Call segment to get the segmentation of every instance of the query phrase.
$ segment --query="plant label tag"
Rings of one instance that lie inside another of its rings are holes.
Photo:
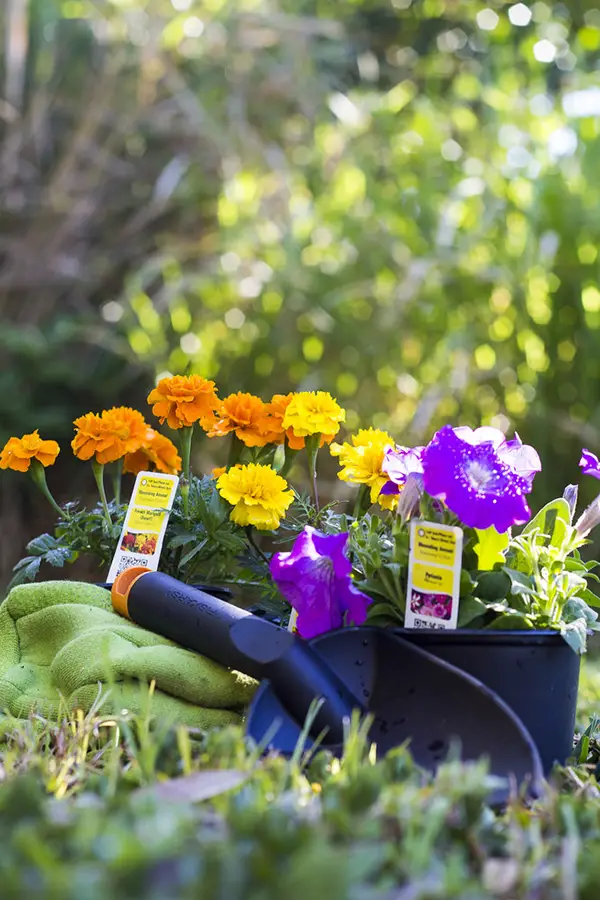
[[[440,629],[456,629],[457,625],[462,558],[463,533],[461,528],[416,520],[411,523],[407,597],[405,619],[405,628]]]
[[[118,545],[106,580],[111,584],[122,571],[135,566],[147,568],[152,571],[157,571],[163,542],[170,514],[179,482],[178,476],[153,472],[141,472],[137,475]]]

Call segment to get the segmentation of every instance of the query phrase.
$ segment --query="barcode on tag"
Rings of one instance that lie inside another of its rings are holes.
[[[141,567],[148,568],[148,561],[147,557],[139,556],[134,556],[129,554],[126,556],[122,556],[118,566],[117,575],[118,575],[129,568],[134,567]]]

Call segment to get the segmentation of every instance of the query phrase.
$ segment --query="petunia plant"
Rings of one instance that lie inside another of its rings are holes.
[[[123,407],[83,415],[74,421],[73,454],[91,466],[99,502],[87,509],[74,499],[61,507],[51,493],[45,475],[60,450],[57,444],[34,433],[9,440],[0,454],[0,468],[29,473],[59,517],[53,532],[30,541],[27,556],[16,565],[13,582],[35,579],[43,564],[64,565],[86,554],[96,559],[102,581],[116,548],[126,510],[126,478],[148,469],[180,476],[179,489],[170,518],[159,568],[185,581],[239,588],[245,596],[253,589],[265,609],[275,610],[284,624],[293,612],[294,627],[306,638],[346,625],[404,626],[411,523],[415,518],[462,528],[463,546],[458,627],[471,629],[556,630],[578,651],[585,649],[587,635],[598,629],[596,609],[600,601],[592,589],[596,564],[581,552],[600,519],[600,496],[577,518],[577,488],[572,486],[532,517],[528,499],[542,464],[535,449],[490,427],[443,426],[423,447],[400,446],[387,431],[365,427],[341,443],[337,439],[346,415],[333,396],[323,390],[274,395],[269,401],[241,391],[220,399],[216,383],[194,375],[162,378],[147,398],[154,417],[171,435],[161,433],[139,411]],[[329,453],[339,464],[338,478],[347,485],[348,497],[324,506],[319,495],[318,454]],[[193,474],[193,451],[199,439],[223,446],[221,466],[205,475]],[[434,595],[419,599],[423,609],[447,618],[447,597]],[[580,464],[584,475],[600,478],[600,461],[584,448]],[[304,465],[310,491],[304,493],[292,485]]]

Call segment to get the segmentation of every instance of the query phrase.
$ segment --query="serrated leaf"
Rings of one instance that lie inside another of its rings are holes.
[[[33,555],[38,556],[42,556],[50,550],[56,548],[57,544],[56,538],[49,534],[45,533],[33,539],[26,545],[26,549]]]
[[[69,548],[63,547],[59,547],[49,551],[44,556],[44,561],[55,567],[64,567],[64,563],[71,561],[72,552]]]
[[[238,536],[230,533],[224,532],[218,532],[214,537],[219,544],[226,549],[232,552],[241,552],[245,547],[245,542]]]
[[[201,541],[187,553],[182,557],[179,563],[179,567],[182,568],[194,558],[206,545],[207,540],[206,538]]]
[[[478,537],[478,541],[473,548],[478,558],[478,569],[481,571],[489,571],[493,569],[496,564],[503,564],[505,561],[505,552],[509,544],[510,537],[508,532],[500,533],[492,526],[484,530],[475,530]]]
[[[42,561],[42,557],[34,557],[27,565],[19,569],[14,576],[8,586],[9,590],[18,585],[27,582],[34,581],[37,576]]]
[[[30,564],[33,561],[39,559],[35,556],[27,556],[18,561],[13,568],[12,572],[16,572]]]
[[[176,549],[197,540],[197,536],[191,533],[186,533],[184,534],[179,534],[170,539],[167,545],[169,549]]]

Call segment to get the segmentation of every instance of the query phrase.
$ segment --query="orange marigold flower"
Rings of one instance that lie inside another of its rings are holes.
[[[10,469],[21,472],[27,472],[31,465],[32,460],[37,460],[46,468],[54,463],[60,450],[58,443],[52,440],[42,440],[37,429],[33,433],[24,435],[20,438],[11,437],[0,453],[0,469]]]
[[[271,402],[267,404],[267,408],[270,418],[276,422],[276,427],[281,430],[281,434],[285,436],[289,448],[293,450],[302,450],[305,446],[305,440],[304,436],[295,435],[293,427],[283,428],[283,422],[287,409],[295,394],[293,392],[286,394],[277,394],[273,395]],[[329,443],[333,440],[334,434],[328,435],[322,434],[320,441],[321,448],[325,443]]]
[[[114,434],[123,445],[123,451],[120,455],[128,453],[134,453],[149,441],[151,430],[143,416],[139,411],[126,407],[115,407],[102,412],[102,420],[107,426],[109,431]]]
[[[170,439],[152,429],[148,429],[149,433],[149,438],[146,444],[138,450],[125,456],[123,471],[136,475],[141,471],[146,471],[153,467],[157,471],[167,474],[177,474],[181,471],[182,461],[176,447]]]
[[[177,429],[200,422],[203,427],[209,427],[214,421],[214,411],[220,406],[214,383],[198,375],[191,376],[175,376],[161,379],[154,390],[148,396],[148,401],[152,406],[152,410],[163,425],[166,420],[170,428]]]
[[[147,442],[149,428],[141,413],[125,406],[105,411],[100,415],[91,412],[73,421],[77,432],[71,444],[75,456],[82,460],[90,460],[93,455],[98,463],[105,464],[116,461],[129,453],[134,453]]]
[[[271,419],[267,405],[258,397],[249,393],[238,392],[228,396],[221,402],[216,421],[208,433],[208,437],[221,437],[233,432],[248,447],[261,447],[274,442],[282,442],[283,434],[277,422]]]

